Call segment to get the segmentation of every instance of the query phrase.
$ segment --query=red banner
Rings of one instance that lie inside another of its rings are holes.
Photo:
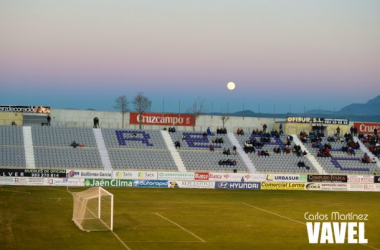
[[[357,128],[358,134],[372,134],[374,133],[374,129],[377,128],[379,134],[380,130],[380,123],[354,123],[354,127]]]
[[[205,180],[209,180],[209,173],[203,172],[195,172],[194,178],[196,181]]]
[[[152,125],[183,126],[195,126],[195,121],[196,119],[194,115],[182,114],[170,114],[148,113],[143,113],[142,117],[141,115],[140,117],[139,113],[134,112],[130,112],[130,124],[140,124],[140,120],[141,121],[143,125]]]

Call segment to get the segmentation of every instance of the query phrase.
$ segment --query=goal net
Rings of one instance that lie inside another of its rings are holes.
[[[96,187],[80,192],[70,192],[73,196],[74,203],[73,208],[73,220],[80,229],[84,231],[100,231],[113,230],[113,194],[100,187]]]

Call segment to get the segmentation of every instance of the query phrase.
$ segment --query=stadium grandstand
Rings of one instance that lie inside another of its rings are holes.
[[[238,116],[231,119],[223,133],[216,124],[218,117],[203,116],[199,118],[197,126],[172,126],[168,124],[146,125],[140,131],[135,124],[129,124],[127,129],[119,128],[118,112],[99,112],[92,114],[100,117],[102,128],[92,128],[91,117],[78,119],[85,122],[75,123],[66,117],[76,117],[68,110],[58,110],[52,112],[53,121],[49,127],[40,113],[37,119],[31,119],[30,113],[22,126],[7,124],[0,126],[0,168],[78,169],[97,170],[118,170],[187,171],[261,173],[358,174],[372,175],[375,170],[380,170],[378,160],[372,153],[379,154],[373,139],[350,133],[349,123],[342,125],[341,134],[336,134],[336,126],[305,126],[304,122],[294,131],[295,119],[288,119],[291,123],[286,120],[276,120],[265,118],[245,118],[243,125]],[[259,129],[263,123],[268,124],[267,134]],[[111,113],[109,120],[103,119],[106,113]],[[240,123],[246,132],[240,133],[244,130],[235,126]],[[315,128],[323,132],[318,135]]]

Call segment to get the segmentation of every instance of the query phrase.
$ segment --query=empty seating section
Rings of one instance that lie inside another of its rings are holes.
[[[13,146],[8,146],[0,145],[0,168],[3,167],[20,167],[25,168],[26,164],[25,157],[25,151],[23,147]]]
[[[103,169],[103,168],[93,131],[91,128],[72,128],[50,127],[32,127],[32,131],[35,159],[35,164],[37,168],[57,168],[64,169],[68,168],[83,169]],[[73,141],[79,144],[83,144],[85,146],[74,148],[70,146]]]
[[[226,134],[218,135],[212,133],[206,136],[204,136],[202,132],[175,132],[170,134],[173,142],[180,141],[180,147],[178,151],[182,159],[185,166],[188,171],[209,171],[232,172],[234,168],[241,172],[248,172],[248,169],[239,155],[232,154],[232,150],[233,146]],[[229,160],[236,161],[236,165],[219,165],[219,160]],[[223,154],[223,148],[230,148],[231,154],[227,156]],[[222,139],[224,143],[218,143],[212,142],[218,139]],[[214,151],[209,150],[210,145],[214,145]],[[182,139],[184,135],[187,139]]]
[[[22,146],[24,145],[23,137],[23,134],[22,127],[8,126],[0,126],[0,145],[5,146],[3,145]]]
[[[361,161],[364,155],[364,153],[359,149],[355,150],[355,155],[351,155],[346,153],[342,151],[342,147],[348,144],[345,142],[328,142],[326,137],[322,137],[322,141],[319,143],[315,143],[315,147],[313,148],[310,142],[303,143],[310,153],[312,153],[323,168],[325,173],[335,173],[358,174],[373,174],[375,169],[377,168],[377,165],[372,163],[366,164]],[[331,157],[317,157],[318,150],[326,143],[330,143],[331,147],[330,151]]]
[[[103,136],[113,168],[121,169],[134,170],[142,169],[149,170],[164,170],[177,171],[177,168],[171,155],[159,130],[126,130],[102,129]]]
[[[92,128],[74,128],[48,127],[44,126],[42,127],[32,127],[33,145],[36,146],[61,146],[65,147],[70,146],[73,141],[77,143],[82,144],[86,147],[96,147],[96,142],[94,134]]]
[[[289,154],[283,153],[278,154],[273,152],[274,147],[280,147],[281,150],[285,148],[283,141],[285,141],[288,135],[283,135],[279,137],[270,137],[271,142],[264,142],[264,147],[255,147],[256,153],[248,153],[249,157],[258,171],[267,173],[271,172],[282,173],[318,173],[318,172],[307,158],[303,156],[298,156],[294,153],[290,152]],[[256,139],[259,143],[261,136],[257,135],[240,135],[234,134],[243,148],[246,141]],[[257,152],[263,150],[267,150],[270,156],[258,156]],[[297,165],[299,161],[303,161],[310,169],[307,169],[303,167],[299,168]],[[293,141],[291,141],[290,150],[295,145]]]
[[[25,154],[22,127],[6,126],[0,126],[0,167],[16,167],[25,168],[26,166]]]
[[[110,159],[112,165],[114,169],[142,170],[158,170],[177,171],[177,168],[168,150],[150,150],[120,149],[108,149]]]
[[[74,148],[70,147],[66,148],[56,148],[38,147],[34,147],[35,161],[36,167],[43,168],[53,168],[64,169],[68,168],[81,169],[101,169],[103,168],[99,153],[96,148]]]

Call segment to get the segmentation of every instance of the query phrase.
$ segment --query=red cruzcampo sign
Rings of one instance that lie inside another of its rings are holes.
[[[195,126],[195,122],[196,118],[194,115],[184,114],[170,114],[148,113],[144,113],[140,117],[139,113],[134,112],[130,112],[130,124],[134,124],[138,125],[139,124],[148,125],[171,126]]]
[[[379,133],[380,131],[380,123],[369,123],[365,122],[367,123],[354,123],[354,127],[357,128],[358,134],[374,134],[374,130],[376,127]]]

